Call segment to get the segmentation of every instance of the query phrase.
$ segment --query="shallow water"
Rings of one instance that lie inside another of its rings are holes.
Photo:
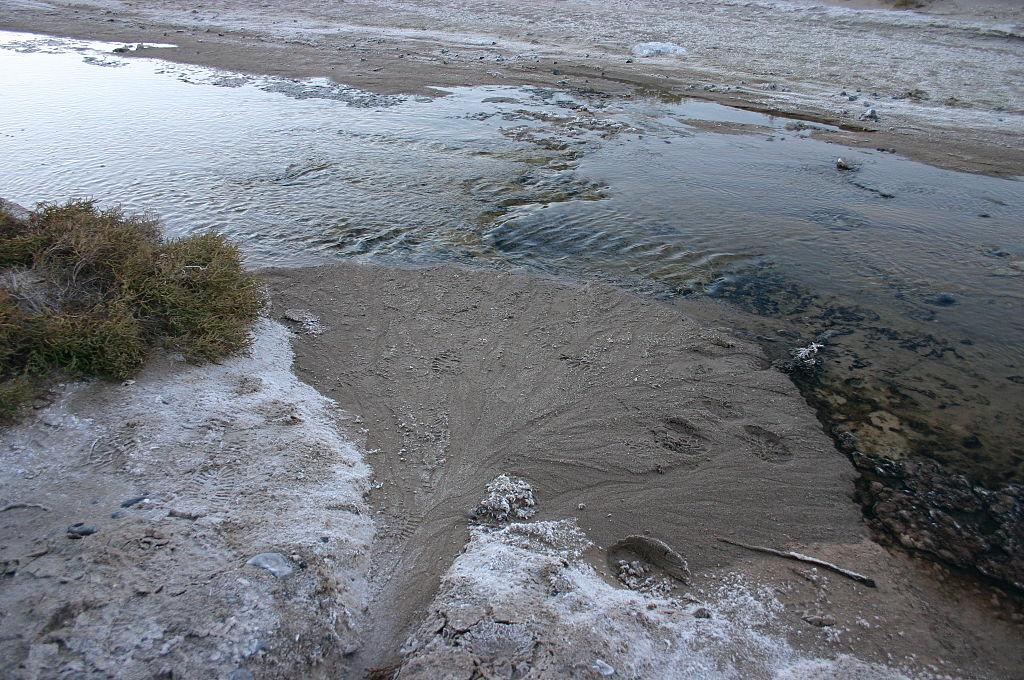
[[[880,151],[846,149],[810,138],[815,126],[696,101],[620,100],[534,89],[486,87],[458,89],[438,99],[382,97],[323,82],[259,78],[113,55],[108,45],[0,33],[0,195],[20,203],[88,196],[159,215],[172,235],[215,229],[240,240],[251,265],[295,265],[346,257],[422,262],[451,260],[608,280],[654,295],[720,296],[756,314],[748,330],[781,357],[815,339],[824,343],[815,377],[802,380],[805,393],[841,427],[856,433],[863,449],[894,456],[921,451],[990,481],[1024,477],[1024,183],[930,168]],[[840,154],[858,169],[841,173],[834,164]]]

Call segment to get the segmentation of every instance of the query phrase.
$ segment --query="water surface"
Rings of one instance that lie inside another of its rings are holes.
[[[330,83],[254,77],[113,55],[108,45],[0,33],[0,195],[23,204],[87,196],[160,216],[171,235],[216,229],[239,240],[251,265],[298,265],[347,258],[410,262],[456,261],[490,267],[515,266],[579,278],[606,280],[661,297],[708,295],[729,300],[755,314],[747,329],[779,357],[818,339],[820,366],[801,382],[806,394],[838,427],[856,434],[863,449],[892,456],[923,452],[989,481],[1024,478],[1024,186],[1021,182],[940,170],[879,151],[847,149],[813,139],[814,126],[696,101],[625,100],[529,88],[463,88],[436,99],[383,97]],[[843,173],[834,166],[840,154],[857,168]]]

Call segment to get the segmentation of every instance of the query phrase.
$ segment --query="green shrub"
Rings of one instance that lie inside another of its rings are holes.
[[[164,242],[156,221],[115,210],[99,210],[92,201],[73,201],[62,205],[43,205],[24,222],[0,213],[0,332],[0,419],[10,419],[41,380],[56,370],[75,375],[124,379],[140,369],[151,346],[161,346],[182,352],[190,361],[215,360],[246,346],[250,326],[263,304],[259,279],[243,270],[237,248],[219,235],[207,234]]]

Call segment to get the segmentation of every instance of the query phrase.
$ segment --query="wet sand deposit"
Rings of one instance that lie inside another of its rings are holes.
[[[4,577],[0,585],[0,652],[7,677],[362,677],[364,670],[385,667],[413,679],[513,672],[519,677],[691,677],[805,678],[1010,677],[1024,660],[1013,602],[869,541],[852,494],[852,470],[824,435],[793,385],[753,346],[690,319],[678,309],[609,288],[450,268],[406,269],[344,265],[268,272],[273,314],[298,335],[270,320],[258,323],[251,353],[215,367],[191,367],[160,357],[133,383],[59,387],[56,401],[5,434],[0,529]],[[499,472],[526,480],[534,504],[527,523],[474,526],[474,510]],[[831,572],[722,544],[716,536],[806,553],[866,574],[878,583],[872,589]]]
[[[571,286],[514,275],[444,269],[399,270],[373,267],[341,266],[268,272],[274,313],[302,319],[300,310],[317,316],[322,328],[296,339],[296,374],[364,420],[366,455],[375,479],[370,499],[379,522],[372,567],[371,627],[357,663],[369,667],[393,664],[398,646],[427,613],[439,578],[463,546],[471,513],[491,479],[504,472],[528,480],[539,503],[533,521],[573,519],[596,546],[586,555],[601,572],[608,572],[604,550],[630,534],[650,534],[683,552],[701,588],[733,570],[766,578],[786,604],[774,631],[788,631],[795,644],[811,653],[852,652],[866,660],[922,667],[945,660],[967,673],[1005,674],[1012,666],[989,666],[1003,654],[1020,653],[1015,625],[1003,628],[964,591],[934,583],[905,557],[870,542],[853,500],[850,466],[823,433],[790,381],[769,366],[758,348],[695,322],[675,308],[596,285]],[[716,536],[799,550],[867,571],[881,583],[876,591],[830,575],[827,587],[808,582],[783,561],[755,556],[717,541]],[[801,618],[817,606],[844,623],[846,633],[808,623]],[[965,640],[969,656],[953,662],[944,640]],[[524,603],[515,621],[527,622],[531,605]]]

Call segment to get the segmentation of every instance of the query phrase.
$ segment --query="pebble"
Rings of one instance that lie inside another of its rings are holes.
[[[844,158],[840,157],[836,159],[836,168],[843,171],[852,170],[852,166]]]
[[[246,565],[264,569],[272,573],[275,577],[282,578],[292,574],[295,568],[293,563],[280,553],[272,552],[256,554],[246,562]]]
[[[865,120],[878,121],[879,117],[876,110],[873,108],[869,108],[859,116],[859,120]]]
[[[84,537],[98,532],[98,527],[91,525],[87,525],[81,522],[70,525],[67,529],[67,537],[73,539],[80,539]]]
[[[818,627],[830,627],[836,624],[835,618],[829,615],[806,615],[802,617],[805,622]]]
[[[614,668],[602,660],[600,659],[595,659],[593,667],[600,676],[610,676],[616,673]]]
[[[697,618],[708,619],[712,618],[712,614],[706,607],[701,607],[694,611],[694,617]]]

